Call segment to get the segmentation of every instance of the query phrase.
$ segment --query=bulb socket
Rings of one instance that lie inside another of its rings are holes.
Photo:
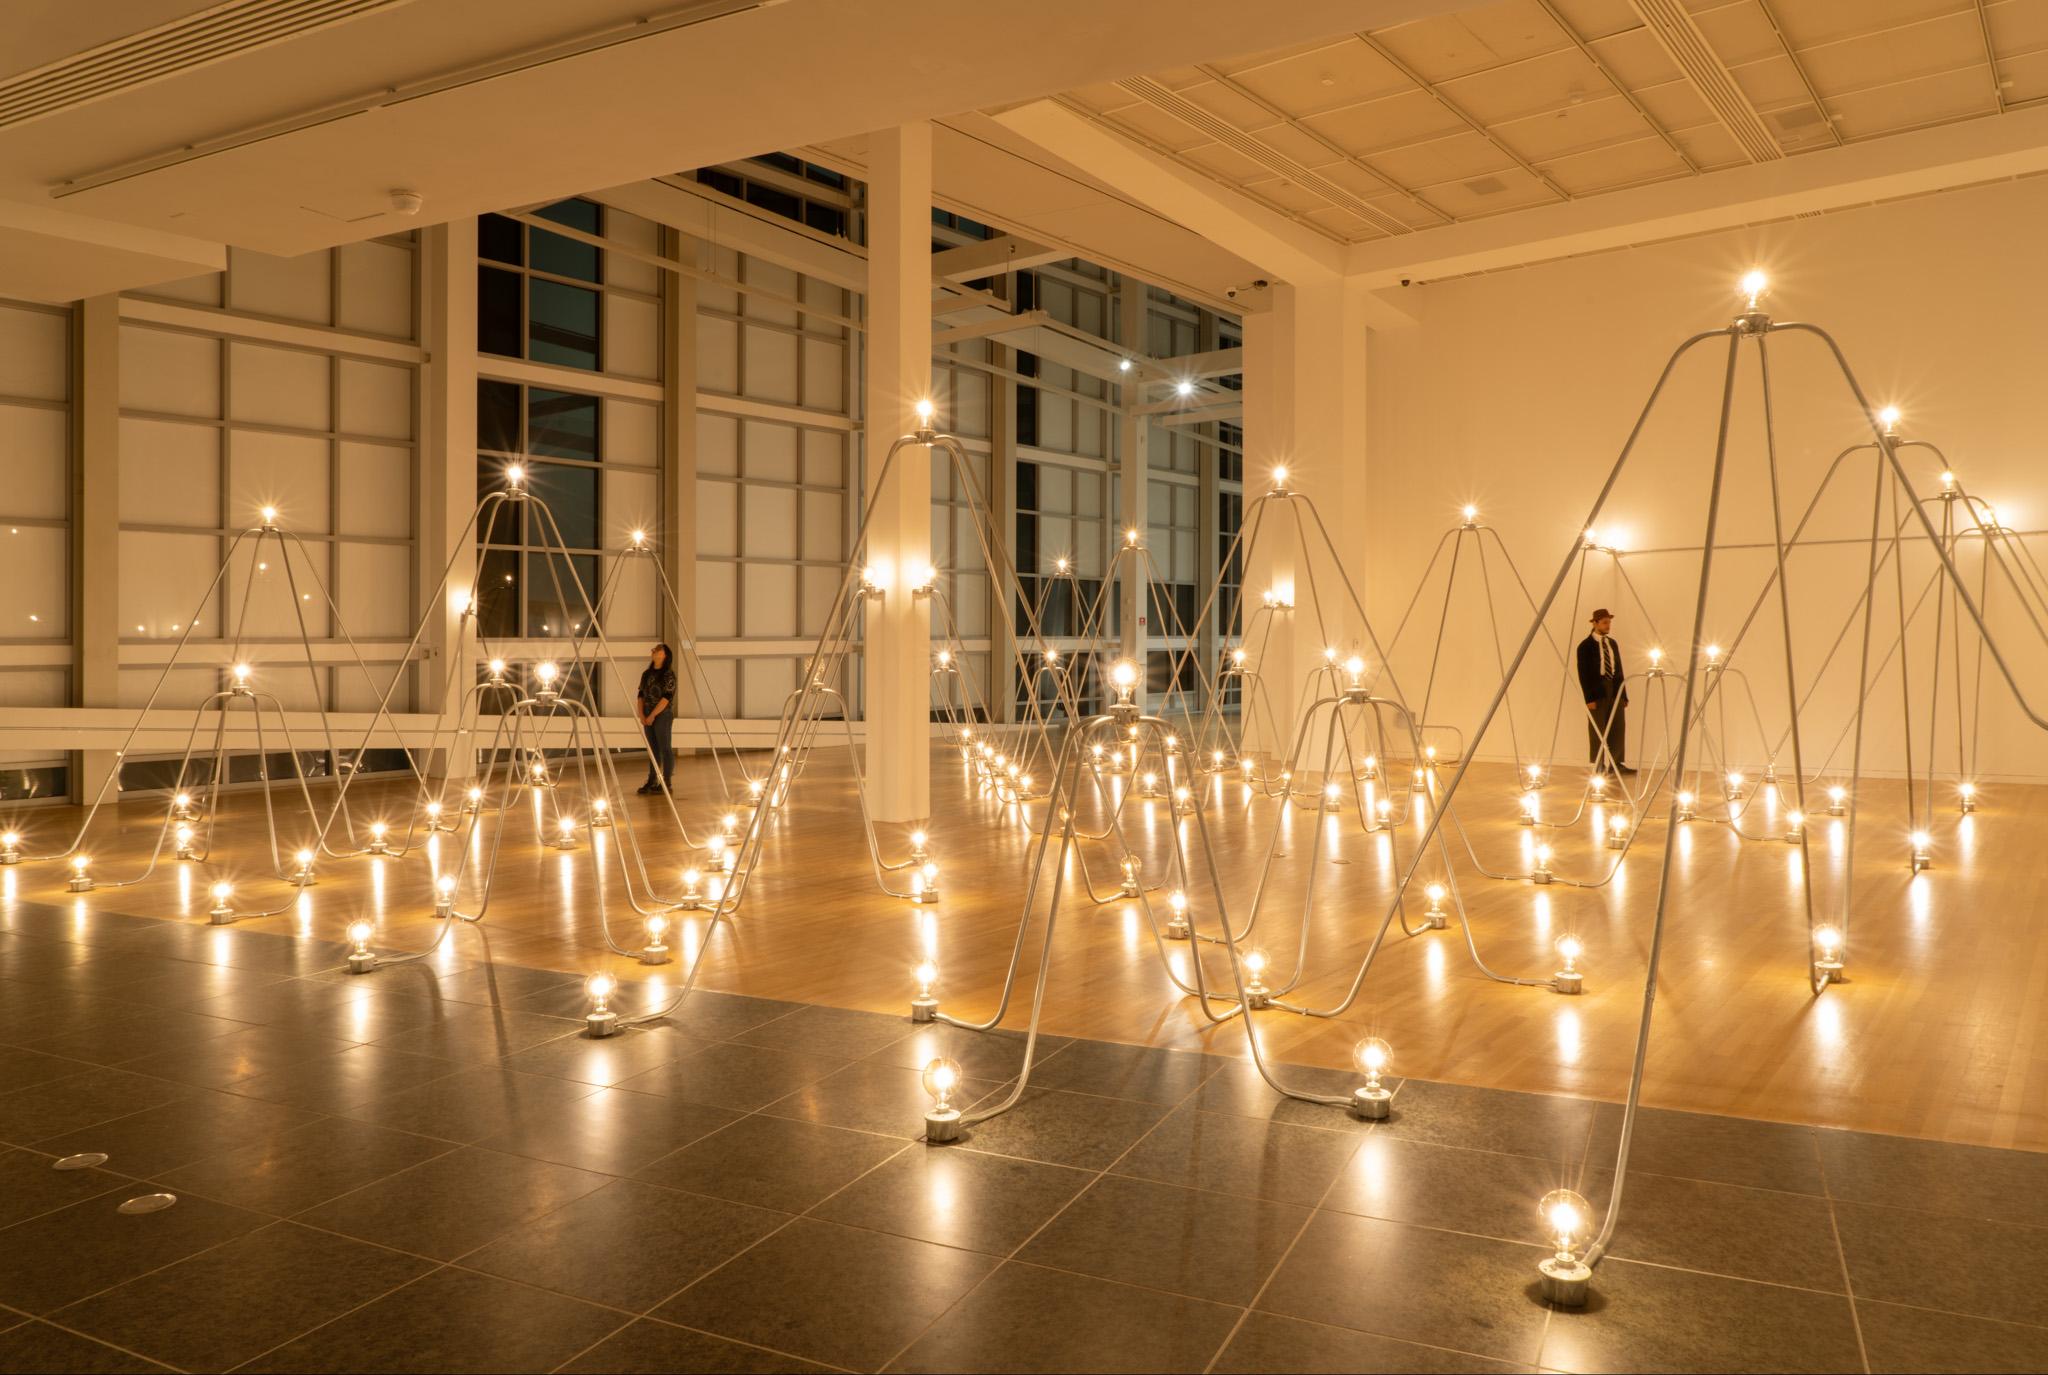
[[[638,952],[637,958],[642,965],[655,966],[666,964],[670,957],[669,947],[664,943],[651,941]]]
[[[1589,1297],[1592,1269],[1581,1261],[1552,1256],[1538,1263],[1543,1297],[1549,1302],[1560,1307],[1579,1308],[1585,1305]]]
[[[928,995],[914,998],[911,1003],[911,1020],[915,1023],[931,1023],[935,1021],[938,1013],[938,1001]]]
[[[590,1011],[585,1018],[586,1035],[592,1038],[605,1038],[615,1035],[620,1030],[618,1014],[609,1008]]]
[[[953,1108],[939,1109],[935,1108],[926,1112],[924,1119],[926,1127],[926,1140],[932,1144],[949,1144],[959,1140],[962,1122],[960,1112]]]
[[[1553,984],[1556,992],[1562,995],[1575,996],[1583,993],[1583,974],[1578,970],[1560,971],[1554,973]]]
[[[1349,1108],[1351,1115],[1361,1120],[1377,1121],[1386,1120],[1391,1116],[1392,1091],[1383,1087],[1360,1087],[1353,1092]]]
[[[353,975],[367,974],[377,968],[378,960],[374,951],[364,950],[351,953],[347,959],[348,972]]]

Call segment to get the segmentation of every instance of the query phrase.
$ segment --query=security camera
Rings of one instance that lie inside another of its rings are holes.
[[[1269,279],[1255,279],[1247,285],[1228,287],[1225,294],[1228,299],[1235,300],[1244,292],[1257,291],[1263,291],[1270,286]]]
[[[1407,277],[1400,278],[1400,285],[1403,287],[1408,287],[1411,283],[1411,279]]]
[[[423,207],[424,200],[421,194],[410,190],[396,189],[390,192],[390,201],[392,212],[407,216],[417,215]]]

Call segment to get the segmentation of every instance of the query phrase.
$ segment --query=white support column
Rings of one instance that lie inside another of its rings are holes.
[[[871,134],[867,187],[868,270],[864,438],[866,499],[870,510],[866,556],[883,591],[866,605],[863,663],[869,805],[878,821],[905,823],[927,820],[930,814],[930,600],[913,596],[910,586],[930,560],[932,511],[930,450],[914,446],[901,450],[884,483],[879,481],[890,444],[917,428],[916,403],[929,397],[932,354],[930,232],[932,131],[922,122]]]
[[[1016,525],[1016,384],[1004,373],[1015,365],[1012,350],[992,343],[988,356],[996,371],[990,377],[990,442],[989,481],[986,496],[995,528],[991,533],[995,544],[1006,550],[1014,548]],[[1004,724],[1018,719],[1017,645],[1009,621],[1018,614],[1018,590],[1005,585],[996,567],[990,567],[990,641],[989,693],[991,714]],[[1020,617],[1015,630],[1028,635],[1028,628]],[[1020,576],[1029,577],[1037,569],[1018,569]]]
[[[477,673],[477,657],[463,640],[462,607],[477,590],[477,533],[464,534],[477,501],[476,221],[466,218],[427,229],[422,234],[420,285],[421,338],[430,360],[422,370],[419,596],[424,614],[429,598],[440,597],[439,613],[430,621],[417,674],[418,710],[443,713],[452,721]],[[461,780],[474,773],[474,740],[423,762],[429,775]],[[450,678],[449,654],[458,647],[464,659]],[[444,569],[450,570],[445,595],[438,585]]]
[[[72,373],[73,432],[71,565],[72,585],[73,705],[82,707],[118,706],[119,655],[120,513],[119,298],[109,294],[84,300],[73,310]],[[69,783],[74,800],[93,799],[117,761],[114,750],[74,751]]]
[[[1146,398],[1134,372],[1130,381],[1120,387],[1118,479],[1120,525],[1116,528],[1111,544],[1112,559],[1125,547],[1128,531],[1137,530],[1141,542],[1147,538],[1149,526],[1149,449],[1153,426],[1150,417],[1133,413]],[[1144,706],[1147,701],[1149,678],[1147,648],[1150,608],[1143,562],[1126,556],[1117,591],[1120,625],[1120,656],[1129,659],[1139,670],[1133,700]],[[1147,344],[1147,288],[1143,282],[1125,275],[1120,284],[1118,313],[1120,342],[1132,357],[1144,357]],[[1097,665],[1097,679],[1107,684],[1109,665]]]
[[[1308,286],[1276,285],[1272,310],[1245,317],[1245,480],[1247,505],[1271,487],[1273,468],[1286,465],[1289,488],[1311,498],[1343,561],[1332,561],[1312,523],[1304,521],[1306,540],[1297,537],[1293,518],[1279,502],[1266,506],[1244,592],[1254,609],[1270,589],[1295,609],[1279,612],[1255,669],[1262,677],[1277,739],[1254,738],[1254,748],[1271,756],[1284,751],[1293,740],[1304,681],[1323,664],[1326,641],[1343,656],[1372,654],[1337,577],[1341,569],[1364,600],[1365,404],[1368,302],[1363,288],[1332,277]],[[1263,712],[1250,719],[1263,728]],[[1310,585],[1321,591],[1319,607]]]
[[[698,280],[682,273],[665,273],[663,292],[663,375],[661,523],[656,536],[662,569],[674,591],[684,619],[694,628],[696,616],[697,381],[698,377],[697,334]],[[663,255],[693,267],[701,267],[702,242],[666,228],[663,232]],[[703,716],[707,705],[698,701],[695,677],[679,675],[675,716],[682,718]],[[661,610],[661,632],[683,654],[682,630],[665,606]]]

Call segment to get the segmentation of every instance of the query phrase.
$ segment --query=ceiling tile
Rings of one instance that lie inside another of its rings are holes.
[[[1269,203],[1283,207],[1291,212],[1302,213],[1329,206],[1329,202],[1321,195],[1292,181],[1269,176],[1244,182],[1246,188],[1254,191]]]
[[[1597,69],[1576,47],[1567,47],[1531,60],[1460,79],[1438,83],[1443,94],[1480,122],[1491,125],[1541,112],[1553,111],[1605,93],[1612,89]]]
[[[1570,43],[1535,0],[1497,0],[1493,4],[1421,20],[1375,33],[1374,37],[1425,80],[1440,81],[1537,56]]]
[[[1650,30],[1640,27],[1601,40],[1593,45],[1604,63],[1624,82],[1633,88],[1664,81],[1680,79],[1682,74],[1662,44]]]
[[[1981,28],[1974,11],[1802,50],[1801,61],[1823,97],[1838,91],[1855,90],[1901,80],[1936,75],[1955,68],[1985,63]]]
[[[1346,210],[1334,206],[1306,213],[1304,219],[1322,231],[1346,242],[1357,242],[1388,237],[1387,231]]]
[[[1723,64],[1731,68],[1783,54],[1783,47],[1770,20],[1753,0],[1694,15],[1698,26]]]
[[[1657,134],[1627,102],[1616,95],[1494,127],[1495,133],[1528,159],[1539,162],[1641,137],[1657,140]]]
[[[1306,114],[1346,106],[1398,92],[1408,87],[1408,79],[1366,44],[1352,37],[1330,46],[1240,70],[1229,64],[1217,64],[1247,90],[1293,113]]]
[[[1419,88],[1391,97],[1307,118],[1303,122],[1353,152],[1371,155],[1379,150],[1403,146],[1464,130],[1467,126]]]
[[[1858,0],[1853,4],[1843,4],[1835,0],[1771,0],[1771,9],[1789,40],[1799,49],[1839,41],[1861,35],[1909,25],[1946,14],[1975,15],[1974,0]]]
[[[1430,188],[1431,200],[1459,219],[1470,219],[1555,202],[1557,198],[1539,181],[1517,167],[1509,166],[1501,170],[1459,180],[1446,181]]]
[[[1987,7],[1994,43],[2001,55],[2006,54],[2026,55],[2042,48],[2048,48],[2048,8],[2034,0],[1993,0]]]
[[[1372,198],[1370,202],[1376,211],[1393,218],[1412,228],[1426,228],[1441,224],[1448,215],[1447,211],[1440,216],[1405,196],[1390,194]]]
[[[1660,139],[1646,138],[1544,163],[1544,171],[1574,196],[1586,196],[1687,175],[1684,165]]]
[[[1385,152],[1374,159],[1375,165],[1400,184],[1411,187],[1470,178],[1514,168],[1513,160],[1477,133],[1467,131],[1423,144]]]
[[[2007,102],[2033,101],[2048,98],[2048,46],[2017,57],[2002,59],[1999,67],[2001,78],[2008,83],[2003,92]]]
[[[1551,0],[1564,20],[1579,37],[1589,41],[1602,39],[1641,27],[1641,19],[1628,0]]]
[[[1995,113],[1996,107],[1984,68],[1980,67],[1834,97],[1830,101],[1845,139],[1865,138],[1968,117]]]

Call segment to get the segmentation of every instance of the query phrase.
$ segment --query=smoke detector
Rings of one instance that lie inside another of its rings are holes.
[[[424,200],[421,194],[411,190],[395,189],[390,192],[391,209],[395,213],[407,216],[417,215],[423,207]]]

